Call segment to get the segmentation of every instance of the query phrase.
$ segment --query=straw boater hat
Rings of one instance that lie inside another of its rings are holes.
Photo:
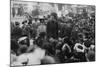
[[[24,36],[18,39],[18,43],[21,42],[21,41],[26,39],[27,37],[28,36]]]
[[[78,52],[83,52],[84,54],[85,46],[79,43],[76,43],[74,47],[74,51],[75,50]]]

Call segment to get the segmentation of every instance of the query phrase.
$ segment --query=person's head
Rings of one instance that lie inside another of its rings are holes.
[[[19,26],[20,24],[20,23],[16,21],[15,24],[15,26]]]
[[[91,13],[91,17],[94,18],[95,18],[95,13]]]
[[[90,45],[90,50],[91,50],[95,51],[95,45]]]
[[[51,19],[57,19],[58,17],[57,18],[57,13],[53,13],[55,12],[51,13]]]
[[[24,25],[27,23],[27,20],[26,20],[21,23]]]
[[[78,31],[79,30],[78,27],[75,27],[75,31]]]
[[[50,42],[54,42],[54,38],[51,37],[49,40]]]
[[[40,23],[44,23],[44,19],[40,19]]]

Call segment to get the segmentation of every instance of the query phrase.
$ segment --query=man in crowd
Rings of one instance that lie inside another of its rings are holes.
[[[46,32],[46,24],[45,26],[44,22],[45,24],[44,19],[40,19],[40,23],[42,23],[38,26],[37,31],[37,36],[39,36],[39,34],[44,32],[45,34]]]
[[[59,38],[58,37],[58,27],[57,14],[55,13],[51,13],[50,19],[47,24],[47,34],[48,38],[53,37],[55,39]]]
[[[19,22],[15,22],[15,26],[11,34],[12,38],[16,38],[15,39],[19,38],[22,34],[22,29],[20,27],[20,23]]]

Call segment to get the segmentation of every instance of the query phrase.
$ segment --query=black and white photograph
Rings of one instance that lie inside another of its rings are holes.
[[[96,24],[95,20],[96,6],[94,5],[75,4],[63,3],[42,2],[34,1],[23,1],[25,0],[20,1],[14,0],[10,0],[10,65],[11,67],[18,66],[30,66],[41,65],[60,64],[71,63],[90,62],[95,62],[95,52],[96,54],[95,47],[95,22]]]

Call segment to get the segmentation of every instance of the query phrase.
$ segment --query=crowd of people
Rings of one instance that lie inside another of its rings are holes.
[[[16,22],[11,22],[11,66],[22,65],[34,65],[49,64],[66,63],[78,62],[82,62],[95,61],[95,13],[90,13],[90,14],[85,11],[84,10],[82,14],[78,14],[70,13],[64,16],[59,17],[58,18],[57,13],[52,13],[46,17],[47,16],[43,16],[43,18],[29,18],[25,20],[22,22],[14,21]]]

